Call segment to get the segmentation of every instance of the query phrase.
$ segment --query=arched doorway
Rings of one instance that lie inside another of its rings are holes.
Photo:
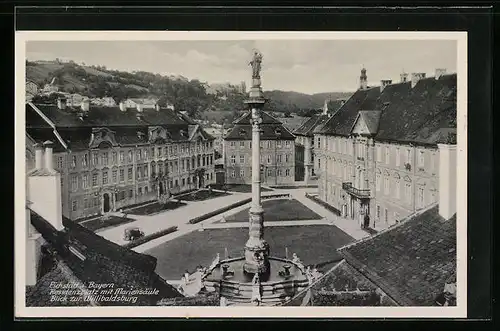
[[[103,212],[106,213],[110,211],[110,197],[108,193],[105,193],[103,196]]]

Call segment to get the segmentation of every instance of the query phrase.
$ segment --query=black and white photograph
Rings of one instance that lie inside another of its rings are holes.
[[[16,207],[16,308],[26,316],[141,316],[148,317],[287,316],[289,307],[304,308],[292,314],[306,317],[359,316],[362,306],[364,316],[391,317],[464,317],[467,306],[467,268],[466,151],[467,85],[466,32],[321,33],[219,32],[60,32],[19,33],[16,37],[17,78],[16,113],[16,203],[23,204]]]

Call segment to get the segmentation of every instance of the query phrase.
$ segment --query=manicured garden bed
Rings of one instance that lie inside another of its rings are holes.
[[[109,216],[105,217],[102,217],[94,219],[87,221],[80,222],[79,224],[92,231],[102,230],[105,228],[116,226],[123,224],[129,223],[135,221],[135,219],[125,217],[115,216]]]
[[[234,203],[215,210],[211,212],[194,218],[190,220],[189,221],[190,224],[196,224],[207,219],[235,208],[243,205],[247,203],[251,202],[251,198],[247,198]]]
[[[171,240],[144,252],[157,258],[157,271],[162,278],[169,280],[180,280],[185,270],[193,273],[198,265],[209,266],[218,252],[223,259],[226,247],[230,257],[244,256],[244,246],[248,238],[248,228],[226,228],[224,229],[205,229],[205,231],[195,231],[180,237]],[[338,228],[331,225],[313,225],[305,226],[267,227],[264,236],[270,246],[271,256],[278,257],[285,257],[285,247],[288,247],[289,259],[295,252],[305,265],[313,265],[320,264],[329,265],[328,262],[340,260],[340,255],[336,252],[338,248],[354,241],[354,239]]]
[[[127,211],[127,213],[137,215],[150,215],[158,213],[164,211],[168,210],[172,210],[186,205],[186,203],[175,201],[168,201],[167,203],[163,204],[157,202],[144,206],[132,209]]]
[[[131,241],[124,245],[122,246],[130,249],[138,246],[150,241],[161,237],[174,232],[177,231],[178,227],[177,226],[173,226],[168,228],[145,236],[135,240]]]
[[[198,191],[174,197],[182,201],[202,201],[219,197],[231,195],[232,194],[228,193],[217,191],[204,190],[200,190]]]
[[[295,199],[279,199],[275,200],[266,200],[262,201],[262,206],[264,210],[264,221],[267,222],[305,220],[315,220],[323,218]],[[248,222],[248,218],[249,208],[248,208],[233,215],[226,217],[226,222]]]
[[[227,191],[245,193],[251,193],[251,185],[249,184],[228,184],[224,186],[223,184],[215,184],[210,186],[214,189],[221,190],[225,190],[227,187]],[[261,187],[261,192],[267,192],[272,191],[271,189]]]
[[[320,205],[326,209],[339,216],[341,215],[341,211],[327,203],[316,196],[312,195],[310,195],[306,193],[305,195],[306,197]]]

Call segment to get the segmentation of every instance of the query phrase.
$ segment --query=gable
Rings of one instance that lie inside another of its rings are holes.
[[[352,130],[352,134],[366,135],[370,134],[367,124],[363,116],[359,116],[359,114]]]

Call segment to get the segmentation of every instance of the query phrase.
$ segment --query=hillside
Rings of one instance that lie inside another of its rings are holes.
[[[188,79],[184,77],[166,76],[141,71],[129,72],[110,70],[103,66],[89,66],[72,62],[55,61],[26,62],[26,78],[33,81],[42,87],[53,81],[61,92],[78,93],[91,97],[112,97],[118,102],[126,98],[145,97],[153,96],[159,98],[159,103],[172,103],[176,109],[188,111],[189,115],[198,118],[209,118],[218,122],[223,119],[230,120],[236,117],[238,113],[244,109],[243,102],[245,95],[236,91],[223,95],[207,93],[205,84],[196,79]],[[323,106],[325,99],[347,98],[351,93],[322,93],[311,95],[295,92],[274,90],[264,92],[269,101],[265,106],[265,110],[289,114],[293,113],[304,115]]]

